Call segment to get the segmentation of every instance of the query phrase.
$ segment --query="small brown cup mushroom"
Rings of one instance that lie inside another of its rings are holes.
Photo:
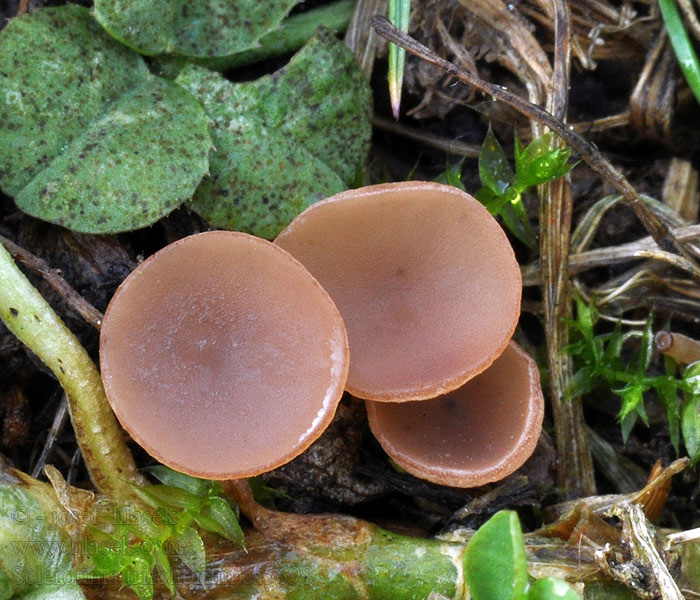
[[[700,341],[680,333],[673,333],[667,330],[660,330],[655,334],[654,341],[655,349],[663,354],[672,358],[682,364],[689,364],[700,360]]]
[[[400,466],[416,476],[439,484],[460,487],[474,487],[502,479],[520,467],[535,449],[541,429],[544,403],[536,363],[516,344],[511,341],[499,358],[486,370],[455,391],[431,400],[396,404],[366,401],[371,430],[389,456]]]
[[[354,396],[379,401],[399,402],[431,398],[454,389],[487,368],[503,350],[512,335],[520,313],[521,275],[511,247],[501,227],[478,201],[454,187],[428,182],[406,182],[371,186],[341,193],[315,204],[302,213],[278,237],[274,242],[291,253],[318,279],[336,303],[347,326],[351,355],[347,388]]]
[[[341,316],[329,296],[303,266],[278,246],[246,234],[217,231],[191,236],[171,244],[137,267],[118,289],[107,310],[102,324],[100,350],[102,374],[107,396],[122,426],[153,456],[176,470],[199,477],[226,479],[257,475],[282,464],[305,450],[331,421],[343,390],[348,368],[347,338]]]

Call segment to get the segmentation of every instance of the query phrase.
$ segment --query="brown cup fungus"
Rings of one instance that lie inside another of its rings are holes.
[[[673,333],[667,330],[661,330],[655,334],[654,341],[655,349],[663,354],[672,358],[677,362],[683,364],[689,364],[700,360],[700,341],[680,333]]]
[[[407,182],[371,186],[344,192],[312,205],[292,222],[274,241],[298,259],[326,289],[342,314],[348,333],[351,361],[346,389],[357,397],[378,401],[400,402],[427,399],[453,390],[485,369],[500,355],[513,333],[520,312],[521,275],[510,244],[500,226],[477,200],[453,187],[427,182]]]
[[[538,440],[542,424],[544,403],[536,364],[517,344],[512,341],[489,368],[456,390],[435,399],[397,404],[366,401],[371,430],[389,456],[400,466],[417,476],[439,484],[460,487],[474,487],[502,479],[520,467],[533,452]]]
[[[118,289],[107,310],[102,326],[100,350],[102,374],[107,396],[121,424],[152,456],[179,471],[199,477],[222,479],[252,476],[279,466],[302,452],[319,436],[332,419],[344,387],[348,366],[347,338],[340,314],[324,289],[293,257],[276,245],[245,234],[218,231],[191,236],[171,244],[137,267]]]

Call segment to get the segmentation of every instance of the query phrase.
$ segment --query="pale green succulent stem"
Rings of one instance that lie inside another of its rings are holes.
[[[115,498],[124,498],[133,496],[128,482],[143,483],[142,478],[124,441],[122,432],[107,402],[100,375],[89,355],[74,335],[18,268],[5,248],[0,244],[0,318],[10,331],[50,368],[65,391],[76,436],[86,464],[94,483],[99,490]]]

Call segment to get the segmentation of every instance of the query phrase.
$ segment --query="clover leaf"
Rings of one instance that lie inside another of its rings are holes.
[[[141,57],[108,37],[83,7],[73,5],[45,9],[15,19],[0,33],[0,186],[22,210],[39,218],[86,233],[111,233],[144,227],[163,217],[190,197],[208,167],[209,140],[206,116],[197,102],[179,86],[151,75]]]
[[[95,0],[95,17],[110,34],[123,43],[144,54],[174,54],[195,57],[227,56],[256,47],[261,37],[278,27],[283,19],[298,0],[238,0],[234,2],[230,0]]]
[[[210,157],[210,173],[198,188],[190,207],[215,227],[245,231],[264,237],[272,238],[299,213],[312,203],[348,188],[366,155],[371,131],[371,94],[368,84],[350,52],[327,30],[321,30],[293,58],[287,66],[273,74],[251,82],[231,83],[218,74],[193,65],[186,65],[176,80],[201,102],[212,121],[210,131],[215,148]]]

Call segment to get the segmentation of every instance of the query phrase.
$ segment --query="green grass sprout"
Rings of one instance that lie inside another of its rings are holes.
[[[569,172],[576,163],[568,163],[572,150],[551,147],[552,135],[546,134],[534,140],[525,147],[516,135],[514,156],[515,160],[515,170],[511,164],[489,125],[479,157],[479,171],[482,187],[475,196],[489,211],[492,215],[501,217],[506,227],[531,250],[537,250],[537,235],[530,222],[523,201],[523,194],[535,186],[553,181]],[[435,180],[465,190],[461,180],[462,161],[454,165],[450,164],[447,169]]]
[[[393,43],[389,43],[388,50],[388,70],[389,90],[393,116],[398,121],[399,115],[405,63],[405,50]],[[405,33],[408,32],[409,21],[410,17],[410,0],[388,0],[388,19],[397,29]]]
[[[700,65],[699,61],[674,0],[659,0],[659,4],[662,16],[673,48],[682,71],[690,87],[698,102],[700,103]]]

